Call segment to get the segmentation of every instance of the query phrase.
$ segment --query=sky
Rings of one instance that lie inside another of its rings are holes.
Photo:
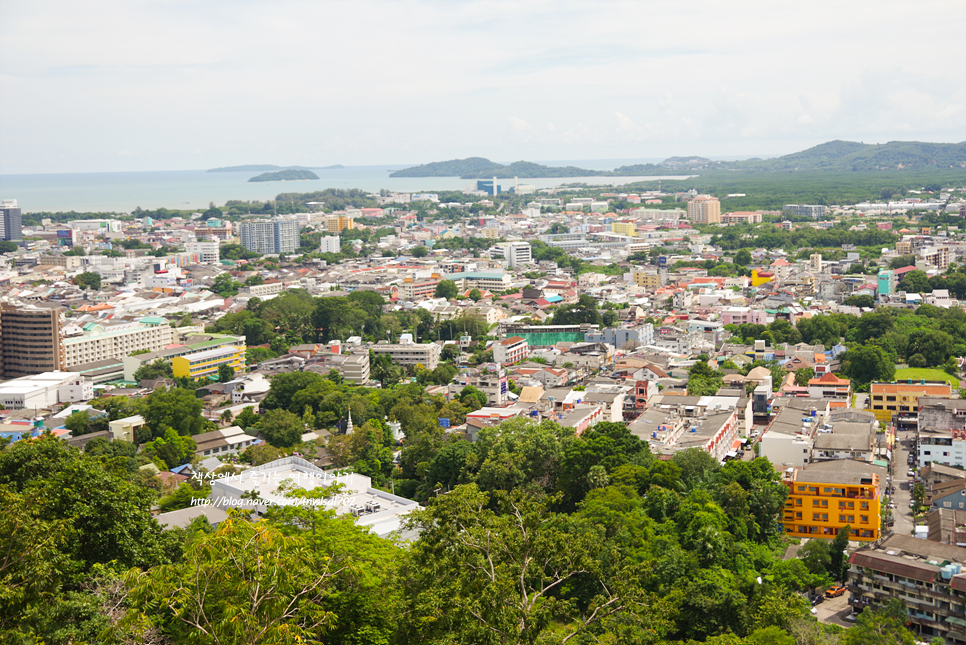
[[[729,158],[785,155],[833,139],[880,143],[893,140],[966,141],[966,3],[961,0],[785,1],[656,0],[624,2],[404,0],[229,0],[148,1],[2,0],[0,4],[0,174],[99,172],[197,169],[252,163],[310,166],[412,164],[479,155],[501,162],[597,159],[660,159],[677,154]]]

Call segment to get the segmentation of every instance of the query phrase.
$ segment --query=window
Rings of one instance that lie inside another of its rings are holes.
[[[828,521],[828,514],[823,514],[822,517],[822,521]]]
[[[820,519],[820,514],[816,513],[813,513],[812,518],[813,521],[819,521]]]
[[[839,515],[838,520],[840,523],[844,523],[845,521],[845,516],[843,515]]]
[[[943,504],[944,508],[951,508],[952,505],[951,502],[944,502]]]
[[[861,523],[869,523],[869,516],[865,515],[861,515],[860,518]]]

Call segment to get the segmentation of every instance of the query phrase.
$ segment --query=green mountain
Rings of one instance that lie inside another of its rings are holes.
[[[509,178],[558,178],[589,176],[633,176],[678,174],[683,171],[740,170],[756,172],[833,171],[837,172],[945,168],[966,167],[966,142],[952,144],[917,142],[891,142],[884,144],[867,144],[837,140],[825,143],[806,150],[771,159],[753,159],[738,161],[715,161],[697,156],[671,157],[658,164],[637,164],[619,167],[612,171],[583,169],[575,167],[551,167],[525,161],[518,161],[507,165],[496,163],[481,157],[475,157],[423,164],[393,172],[390,177],[458,177],[466,179]]]
[[[301,180],[316,180],[320,177],[311,171],[302,169],[287,169],[274,172],[269,172],[258,175],[249,179],[249,182],[284,181]]]

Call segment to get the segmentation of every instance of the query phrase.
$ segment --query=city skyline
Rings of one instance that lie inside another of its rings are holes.
[[[478,155],[501,161],[525,160],[665,158],[676,154],[715,157],[778,156],[838,138],[879,144],[892,140],[955,142],[966,139],[966,72],[961,34],[966,25],[966,6],[958,2],[855,2],[842,5],[807,3],[515,3],[370,2],[365,4],[184,2],[106,3],[95,14],[81,4],[5,2],[0,23],[0,89],[9,99],[0,106],[0,174],[194,169],[250,163],[317,165],[415,164]],[[928,23],[929,46],[921,46],[906,26]]]

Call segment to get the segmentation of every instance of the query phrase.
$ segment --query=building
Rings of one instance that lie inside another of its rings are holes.
[[[753,211],[738,212],[734,212],[722,214],[721,219],[721,224],[757,224],[762,222],[762,213]]]
[[[0,403],[7,409],[13,410],[28,409],[44,409],[55,405],[89,400],[94,398],[93,383],[77,372],[52,371],[20,377],[0,383]]]
[[[844,404],[839,407],[847,407],[851,399],[851,384],[849,379],[838,378],[832,372],[827,372],[820,377],[808,380],[808,387],[809,397],[815,399],[836,399],[843,400]],[[838,407],[834,405],[831,407]]]
[[[501,271],[499,272],[468,272],[449,274],[444,278],[454,281],[461,291],[476,289],[489,291],[493,293],[498,293],[509,289],[512,282],[510,274]]]
[[[65,326],[63,343],[65,364],[69,367],[107,360],[119,360],[137,351],[157,352],[162,350],[172,343],[172,329],[163,317],[144,317],[137,321],[105,321],[89,322],[81,326],[72,323]]]
[[[138,437],[138,432],[147,427],[146,421],[140,415],[136,415],[109,422],[109,429],[113,436],[114,440],[122,440],[134,443],[145,441],[150,437]]]
[[[657,269],[648,269],[644,270],[636,270],[631,272],[631,277],[634,284],[647,290],[651,291],[655,291],[663,286],[663,282],[662,277]]]
[[[966,559],[966,548],[895,533],[879,543],[861,548],[850,555],[848,577],[849,602],[855,612],[860,612],[870,606],[878,610],[897,597],[905,602],[908,612],[908,625],[920,634],[916,641],[928,641],[938,637],[949,643],[960,645],[966,644],[966,615],[964,601],[966,593],[966,572],[962,571]]]
[[[299,229],[298,220],[283,220],[277,219],[268,221],[244,222],[238,225],[240,242],[247,249],[259,253],[268,254],[294,253],[300,246]]]
[[[341,252],[340,235],[331,235],[329,236],[323,236],[320,241],[320,253],[330,253],[337,254]]]
[[[611,231],[616,234],[631,237],[637,237],[636,222],[613,222],[611,225]]]
[[[532,250],[530,244],[526,242],[508,242],[495,245],[491,250],[491,256],[495,258],[502,257],[506,259],[510,268],[532,263]]]
[[[515,336],[501,341],[497,341],[493,346],[493,354],[494,362],[504,365],[513,364],[525,359],[529,354],[529,349],[527,339]]]
[[[616,328],[610,327],[599,330],[588,331],[584,338],[585,342],[600,343],[605,343],[619,350],[627,351],[635,349],[640,346],[654,345],[654,328],[650,322],[636,327],[628,328]]]
[[[949,383],[944,381],[930,381],[910,379],[906,382],[886,383],[873,382],[870,387],[870,395],[873,413],[880,422],[893,423],[893,415],[902,415],[918,420],[919,397],[940,398],[952,398],[952,389]]]
[[[196,435],[192,438],[197,442],[196,454],[204,456],[218,456],[232,454],[237,454],[253,444],[256,438],[246,434],[243,428],[236,426],[230,427]]]
[[[425,369],[432,370],[438,367],[441,350],[440,346],[434,343],[421,344],[411,343],[400,343],[396,344],[380,343],[369,347],[376,356],[388,353],[393,363],[400,365],[410,365],[421,366]]]
[[[823,219],[827,213],[827,207],[823,205],[804,205],[790,204],[783,207],[783,212],[796,216],[809,217],[815,219]]]
[[[193,379],[204,377],[217,376],[218,370],[221,365],[228,365],[236,371],[244,371],[246,358],[246,347],[230,345],[178,356],[171,359],[173,376],[178,378],[187,376]]]
[[[31,305],[17,305],[6,302],[0,302],[0,377],[10,379],[33,374],[60,371],[66,366],[62,341],[62,310],[58,308],[48,308]]]
[[[5,241],[13,241],[18,242],[22,241],[22,222],[21,209],[18,207],[17,200],[3,200],[0,204],[0,240]]]
[[[347,229],[351,230],[354,229],[354,218],[341,215],[333,215],[323,219],[321,222],[327,232],[337,235],[343,230]]]
[[[185,253],[192,256],[197,256],[197,262],[207,264],[216,264],[220,262],[219,242],[190,242],[185,244]]]
[[[359,526],[369,526],[374,535],[386,537],[400,529],[404,517],[410,512],[421,508],[417,502],[373,488],[369,477],[353,473],[338,475],[324,471],[301,458],[292,456],[284,458],[245,470],[240,475],[213,480],[209,502],[225,508],[242,505],[251,492],[264,503],[250,508],[260,515],[271,505],[283,505],[293,502],[277,491],[279,482],[289,480],[297,487],[309,490],[325,488],[338,483],[341,487],[338,494],[324,500],[325,507],[333,510],[339,515],[352,515]]]
[[[688,219],[696,223],[703,224],[721,223],[720,203],[718,199],[712,196],[706,195],[699,195],[688,202],[687,212],[688,214]]]
[[[434,297],[436,287],[443,278],[439,273],[434,273],[428,278],[405,277],[398,290],[399,297],[405,300],[418,301]]]
[[[843,461],[834,472],[823,471],[814,474],[807,468],[788,468],[783,475],[783,482],[790,491],[785,505],[782,523],[787,536],[796,539],[805,537],[833,539],[844,526],[850,527],[850,540],[871,541],[879,539],[881,524],[881,495],[878,475],[850,462],[847,467]]]
[[[497,183],[497,178],[495,177],[489,180],[478,180],[476,183],[476,190],[480,191],[492,196],[502,194],[502,186]]]
[[[877,292],[879,297],[891,295],[895,293],[897,283],[894,272],[893,270],[881,270],[878,274],[878,288]]]
[[[357,385],[365,385],[370,379],[370,363],[368,350],[359,349],[344,353],[331,353],[321,352],[312,357],[306,365],[303,371],[313,371],[324,373],[334,369],[341,375],[344,380]]]

